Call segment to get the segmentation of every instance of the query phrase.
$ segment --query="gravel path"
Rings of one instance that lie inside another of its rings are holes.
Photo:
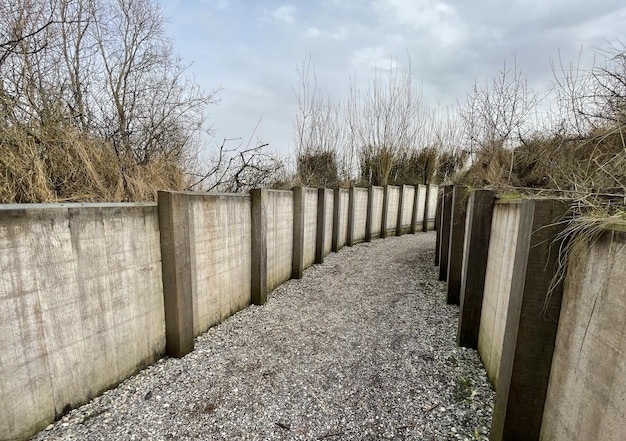
[[[487,439],[494,395],[476,352],[456,347],[455,339],[458,307],[445,305],[445,285],[438,281],[433,261],[435,233],[419,233],[361,244],[328,256],[323,264],[308,268],[302,280],[291,280],[270,293],[266,305],[249,307],[197,338],[195,351],[182,359],[165,358],[40,432],[33,440],[375,440],[383,439],[416,440]]]

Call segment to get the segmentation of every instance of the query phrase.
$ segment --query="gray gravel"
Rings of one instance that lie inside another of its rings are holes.
[[[361,244],[328,256],[323,264],[308,268],[302,280],[290,280],[271,293],[265,306],[250,306],[196,339],[196,351],[181,359],[165,358],[40,432],[33,440],[333,440],[419,440],[484,439],[488,437],[494,395],[476,351],[457,348],[455,341],[458,307],[445,305],[445,285],[438,281],[433,264],[435,233],[419,233]]]

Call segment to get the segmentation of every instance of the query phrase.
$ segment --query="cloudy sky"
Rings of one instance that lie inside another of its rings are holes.
[[[219,89],[220,104],[209,108],[210,120],[215,129],[215,143],[225,138],[250,138],[256,125],[261,121],[254,137],[270,144],[270,149],[288,155],[294,148],[292,125],[297,103],[294,92],[299,83],[297,69],[309,56],[320,87],[324,92],[341,100],[347,96],[351,77],[364,86],[372,77],[375,68],[384,69],[394,62],[400,71],[407,70],[410,60],[412,77],[422,86],[424,101],[431,105],[447,105],[462,101],[476,78],[481,81],[496,74],[505,60],[516,58],[531,86],[538,88],[548,86],[552,79],[550,60],[577,61],[582,48],[582,66],[589,66],[594,54],[613,45],[626,43],[623,31],[626,24],[626,3],[622,0],[510,0],[506,1],[486,0],[321,0],[317,1],[189,0],[160,0],[169,22],[168,31],[184,61],[192,64],[190,71],[205,90]]]

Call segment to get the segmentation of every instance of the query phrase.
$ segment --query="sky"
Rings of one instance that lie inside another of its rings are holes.
[[[625,44],[626,4],[623,0],[541,0],[507,1],[485,0],[322,0],[318,1],[186,0],[159,0],[168,19],[167,33],[198,84],[207,91],[218,89],[219,104],[208,107],[208,119],[214,130],[214,137],[209,142],[214,146],[226,138],[242,138],[227,144],[234,147],[240,142],[257,141],[269,144],[269,149],[282,155],[292,155],[294,150],[293,122],[297,109],[296,91],[299,86],[298,68],[309,58],[317,80],[318,90],[337,100],[346,100],[352,78],[358,87],[366,88],[376,69],[383,70],[393,66],[400,72],[409,72],[422,91],[424,103],[431,106],[453,105],[464,100],[475,80],[481,82],[496,75],[506,60],[509,64],[515,58],[533,89],[544,89],[554,82],[550,62],[579,63],[582,68],[590,68],[595,56],[611,46]]]

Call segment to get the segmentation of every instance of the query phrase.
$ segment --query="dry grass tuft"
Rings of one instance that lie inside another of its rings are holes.
[[[0,203],[82,202],[153,201],[159,189],[183,189],[185,185],[183,172],[179,165],[162,158],[155,158],[145,164],[137,164],[134,160],[117,154],[111,145],[101,140],[91,138],[71,127],[66,127],[62,130],[52,129],[36,129],[3,125],[0,129]]]
[[[554,239],[553,244],[559,246],[558,253],[557,268],[553,277],[545,300],[543,313],[545,313],[553,292],[563,283],[567,275],[568,264],[578,253],[592,245],[608,230],[616,228],[626,229],[626,208],[614,208],[609,212],[606,207],[592,208],[586,205],[574,204],[575,217],[568,222],[564,230]]]

